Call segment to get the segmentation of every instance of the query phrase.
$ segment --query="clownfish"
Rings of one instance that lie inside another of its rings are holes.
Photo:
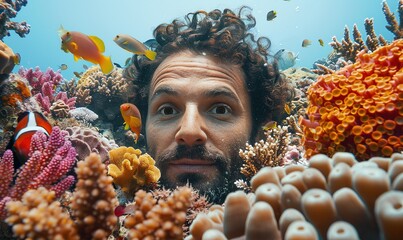
[[[14,153],[17,161],[14,162],[15,168],[19,168],[21,166],[27,161],[31,143],[31,138],[37,131],[41,131],[49,136],[52,131],[52,127],[44,115],[38,112],[33,112],[27,111],[19,115],[17,124],[14,135],[7,148],[11,149]]]
[[[129,103],[123,103],[120,107],[120,111],[123,118],[125,122],[124,123],[125,126],[124,129],[127,130],[130,128],[130,130],[136,134],[135,142],[136,144],[138,140],[140,135],[142,121],[141,123],[141,116],[140,112],[137,107],[133,104]]]

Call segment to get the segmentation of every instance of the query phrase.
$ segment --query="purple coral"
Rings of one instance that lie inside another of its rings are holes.
[[[33,68],[28,69],[21,67],[18,73],[27,80],[32,88],[31,92],[41,107],[44,113],[46,114],[50,113],[52,104],[61,99],[70,109],[75,109],[76,97],[68,98],[67,93],[62,91],[56,92],[55,89],[60,85],[63,80],[63,76],[61,75],[59,71],[54,71],[50,68],[47,69],[46,72],[42,72],[37,66],[34,70]]]
[[[13,156],[10,150],[6,151],[0,161],[0,174],[5,177],[1,177],[0,188],[0,217],[4,217],[4,206],[7,201],[12,200],[20,200],[23,194],[30,189],[35,189],[41,186],[45,187],[56,192],[56,196],[61,196],[65,191],[71,187],[74,182],[74,176],[65,176],[72,168],[76,161],[76,150],[72,146],[70,141],[66,139],[67,132],[63,131],[58,127],[54,127],[48,141],[45,133],[38,131],[33,135],[30,150],[30,157],[26,163],[18,170],[16,181],[12,185],[12,177],[14,172],[13,163]]]
[[[45,84],[50,86],[46,86],[45,89],[51,88],[49,89],[53,90],[54,89],[62,82],[63,78],[59,71],[54,71],[50,68],[47,69],[46,72],[42,72],[39,67],[27,69],[23,67],[21,67],[18,72],[18,74],[26,79],[29,83],[32,88],[32,94],[34,95],[38,93],[43,93]]]

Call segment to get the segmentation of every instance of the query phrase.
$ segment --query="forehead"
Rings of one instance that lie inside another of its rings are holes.
[[[150,98],[154,93],[161,86],[167,87],[182,86],[189,83],[199,86],[212,87],[218,87],[222,86],[228,88],[236,93],[247,94],[245,79],[244,74],[239,66],[218,61],[215,57],[207,55],[199,55],[189,52],[181,52],[170,56],[163,61],[155,71],[150,84]]]

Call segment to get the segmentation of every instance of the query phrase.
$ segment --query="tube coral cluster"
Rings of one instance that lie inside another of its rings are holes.
[[[347,66],[333,74],[319,76],[317,82],[312,85],[307,92],[309,103],[307,110],[309,119],[300,119],[304,134],[303,144],[306,149],[306,158],[318,153],[323,153],[331,156],[336,152],[345,151],[353,153],[359,159],[367,159],[373,156],[390,156],[394,152],[403,151],[403,40],[400,39],[371,53],[360,52],[355,63]]]
[[[374,157],[365,162],[358,162],[351,153],[338,152],[331,158],[322,154],[315,155],[310,159],[308,168],[292,165],[285,167],[267,167],[260,170],[251,180],[253,192],[248,195],[241,191],[230,193],[227,198],[223,207],[219,205],[213,205],[207,214],[202,213],[197,216],[190,228],[190,234],[186,239],[260,239],[303,239],[307,240],[324,239],[400,239],[403,233],[401,225],[403,221],[403,155],[395,153],[391,158]]]

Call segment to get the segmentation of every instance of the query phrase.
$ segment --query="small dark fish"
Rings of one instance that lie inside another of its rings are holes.
[[[311,43],[311,40],[307,39],[304,39],[302,42],[302,47],[306,47],[310,45],[311,45],[312,41]]]
[[[83,64],[83,68],[84,70],[88,70],[88,66],[85,64]]]
[[[127,58],[125,62],[125,66],[127,66],[131,63],[132,57],[128,57],[130,58]]]
[[[65,64],[61,64],[59,67],[60,70],[65,70],[69,67]]]
[[[82,73],[77,72],[73,72],[73,73],[77,78],[81,78],[81,75],[84,73],[80,72]]]
[[[318,41],[320,45],[320,46],[324,46],[324,41],[322,39],[318,39]]]
[[[114,62],[115,63],[113,63],[116,67],[121,68],[123,67],[119,64]]]
[[[159,45],[159,43],[155,40],[157,39],[150,39],[146,41],[143,44],[147,46],[149,48],[153,50],[155,50]]]
[[[273,10],[272,10],[268,12],[267,15],[267,21],[270,21],[277,17],[277,12]]]

